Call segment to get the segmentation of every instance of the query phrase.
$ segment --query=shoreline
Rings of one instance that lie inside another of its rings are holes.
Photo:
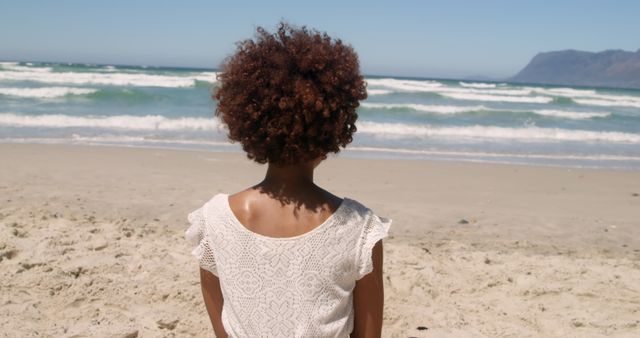
[[[527,159],[536,158],[544,158],[567,161],[571,160],[586,161],[637,161],[635,157],[628,158],[615,156],[605,159],[591,159],[587,157],[563,158],[555,155],[533,154],[504,154],[482,152],[474,153],[438,151],[409,151],[405,149],[358,147],[351,146],[343,150],[338,155],[333,154],[328,158],[345,158],[369,160],[408,161],[419,161],[453,163],[463,163],[552,168],[586,170],[598,170],[622,172],[640,172],[640,167],[622,166],[616,167],[597,165],[560,164],[528,162],[510,162],[506,160],[489,160],[490,157],[501,158],[506,158],[515,156]],[[27,140],[27,141],[12,139],[8,141],[4,139],[0,144],[79,146],[92,147],[96,146],[105,147],[147,149],[153,149],[179,151],[190,151],[212,153],[219,153],[244,154],[238,147],[230,143],[211,141],[203,141],[199,142],[191,141],[180,142],[168,140],[153,140],[139,141],[141,145],[110,142],[81,142],[62,139],[45,139],[41,141]],[[428,157],[429,156],[451,156],[442,158]],[[180,147],[174,144],[186,144]],[[477,159],[483,155],[484,159]],[[224,148],[237,148],[228,150]],[[371,156],[366,154],[378,154]]]
[[[640,309],[640,195],[640,172],[597,169],[576,169],[497,164],[403,160],[360,159],[332,156],[317,168],[316,183],[340,196],[354,198],[393,222],[385,248],[385,337],[604,336],[628,337],[640,333],[637,314]],[[206,335],[212,333],[200,294],[197,265],[183,236],[187,226],[186,215],[218,192],[235,192],[261,180],[265,167],[248,161],[243,154],[130,147],[0,143],[3,164],[0,168],[0,305],[0,326],[13,336],[167,336]]]

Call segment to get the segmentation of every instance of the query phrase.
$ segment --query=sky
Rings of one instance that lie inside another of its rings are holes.
[[[236,41],[252,37],[258,25],[273,32],[281,18],[297,26],[303,25],[320,30],[353,46],[359,55],[362,71],[369,75],[390,75],[424,77],[461,78],[472,76],[484,76],[498,79],[515,75],[538,52],[571,49],[594,51],[613,49],[636,51],[640,48],[640,0],[597,1],[585,0],[543,0],[499,1],[495,0],[389,1],[284,1],[108,0],[102,1],[80,0],[1,0],[0,5],[0,60],[42,61],[216,68],[224,58],[234,52]]]

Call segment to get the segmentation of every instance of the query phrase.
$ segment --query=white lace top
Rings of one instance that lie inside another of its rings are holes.
[[[235,216],[230,208],[227,194],[218,194],[187,216],[190,226],[184,236],[196,247],[192,252],[201,267],[218,276],[224,300],[221,318],[226,332],[232,337],[348,337],[353,329],[353,316],[352,293],[356,281],[372,271],[372,248],[376,242],[386,237],[392,220],[375,215],[368,207],[346,197],[336,211],[323,223],[309,232],[293,237],[278,238],[261,235],[244,227]]]

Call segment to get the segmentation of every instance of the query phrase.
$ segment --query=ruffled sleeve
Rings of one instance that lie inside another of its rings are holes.
[[[207,225],[206,219],[204,213],[204,208],[206,205],[195,210],[187,215],[187,218],[190,225],[185,234],[186,239],[192,246],[196,247],[190,252],[197,260],[201,268],[202,268],[218,276],[216,263],[211,245],[211,240],[209,234],[210,230]]]
[[[356,264],[357,281],[373,271],[372,250],[377,242],[387,237],[392,221],[390,218],[381,217],[371,213],[370,217],[367,220],[363,228],[358,248],[358,252]]]

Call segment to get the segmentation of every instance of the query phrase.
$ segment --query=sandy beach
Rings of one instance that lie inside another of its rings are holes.
[[[331,156],[316,172],[316,182],[339,195],[354,198],[394,221],[389,239],[385,241],[385,300],[383,337],[640,337],[640,172],[426,161],[357,159]],[[214,336],[200,294],[197,264],[183,235],[187,225],[186,215],[219,192],[232,193],[261,180],[265,167],[249,162],[242,154],[97,146],[13,144],[0,144],[0,334],[4,337],[157,337]]]

